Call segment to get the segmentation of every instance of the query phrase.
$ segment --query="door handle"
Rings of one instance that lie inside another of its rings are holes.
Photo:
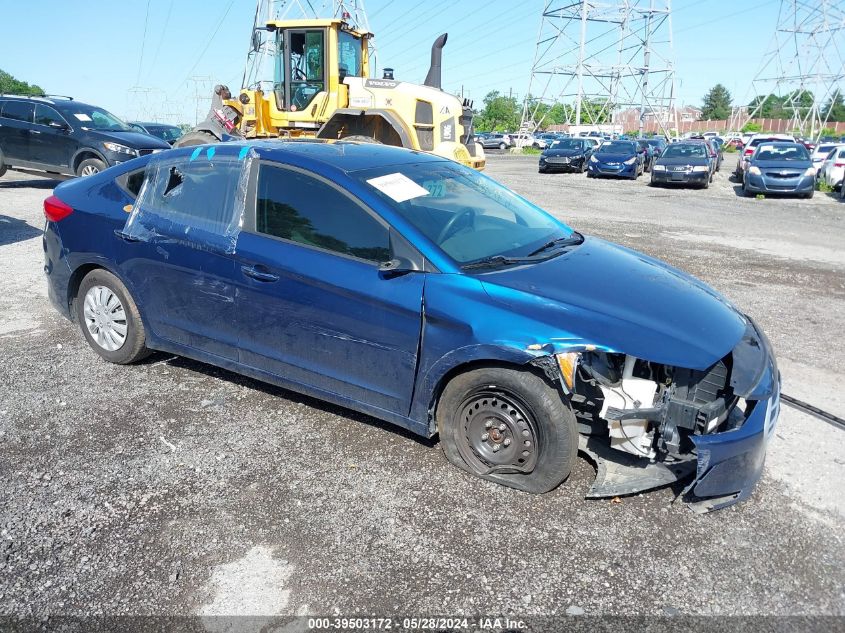
[[[243,274],[256,280],[264,282],[274,282],[279,280],[279,275],[270,272],[260,265],[254,266],[247,266],[245,265],[241,267]]]
[[[114,233],[115,235],[126,242],[134,243],[137,242],[147,242],[148,240],[140,237],[128,234],[120,230],[115,230]]]
[[[30,130],[28,131],[32,134],[41,134],[41,132],[37,130]]]

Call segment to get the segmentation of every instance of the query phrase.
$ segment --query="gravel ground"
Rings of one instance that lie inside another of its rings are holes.
[[[0,183],[0,614],[44,616],[50,614],[430,614],[487,613],[516,615],[585,614],[845,614],[845,570],[842,430],[784,407],[761,483],[747,503],[701,517],[674,500],[676,491],[664,489],[614,502],[583,500],[595,471],[581,459],[567,483],[547,495],[531,496],[475,479],[448,465],[437,443],[421,440],[375,420],[195,362],[158,354],[131,368],[108,365],[89,350],[75,326],[58,316],[48,303],[41,267],[41,203],[56,181],[9,172]],[[535,158],[491,156],[487,173],[585,231],[629,245],[689,271],[715,286],[762,323],[778,352],[786,392],[845,417],[843,318],[845,314],[845,205],[821,193],[812,200],[741,199],[727,178],[728,162],[710,190],[652,189],[645,182],[591,181],[579,174],[538,175]]]

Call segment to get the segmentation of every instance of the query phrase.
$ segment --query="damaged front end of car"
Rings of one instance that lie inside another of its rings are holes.
[[[590,498],[617,497],[669,485],[692,476],[692,480],[680,493],[694,511],[705,512],[729,506],[748,497],[762,472],[766,447],[779,413],[780,378],[774,356],[766,336],[749,317],[741,341],[724,357],[703,370],[671,366],[592,346],[536,359],[548,373],[556,374],[578,420],[582,451],[597,465],[597,477],[586,496]]]

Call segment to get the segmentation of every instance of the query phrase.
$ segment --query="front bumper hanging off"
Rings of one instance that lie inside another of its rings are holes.
[[[651,461],[613,449],[602,438],[581,436],[580,450],[588,455],[597,466],[597,477],[587,494],[586,498],[604,498],[632,494],[682,481],[694,474],[692,481],[679,493],[695,512],[710,512],[737,503],[749,497],[762,474],[767,444],[773,433],[779,413],[780,391],[780,376],[769,341],[750,318],[745,336],[732,352],[734,365],[731,383],[736,395],[746,400],[745,420],[739,427],[723,432],[690,436],[695,447],[692,454],[675,460]]]

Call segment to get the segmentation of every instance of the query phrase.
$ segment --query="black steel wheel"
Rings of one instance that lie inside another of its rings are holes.
[[[453,378],[445,388],[438,403],[436,418],[442,446],[446,457],[456,466],[481,478],[532,493],[542,493],[554,489],[569,475],[577,453],[577,430],[575,416],[559,390],[546,379],[528,370],[485,367],[466,372]]]

